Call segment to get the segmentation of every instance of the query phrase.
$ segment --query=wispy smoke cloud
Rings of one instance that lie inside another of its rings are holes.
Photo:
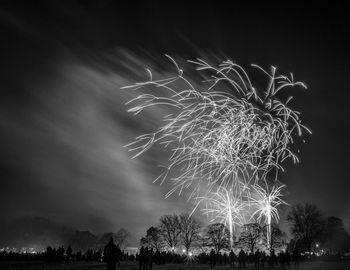
[[[153,128],[159,112],[152,110],[141,121],[128,115],[124,104],[134,94],[119,88],[131,82],[116,68],[112,69],[98,68],[96,64],[103,65],[103,61],[90,65],[77,62],[68,61],[60,61],[55,68],[56,72],[50,79],[40,80],[28,86],[27,91],[33,95],[36,102],[31,105],[20,118],[10,114],[2,116],[1,128],[6,134],[6,138],[12,149],[6,149],[14,157],[8,161],[13,169],[24,173],[19,178],[27,178],[24,186],[30,187],[16,196],[15,190],[10,190],[14,203],[11,207],[15,216],[24,213],[53,217],[79,227],[99,232],[125,227],[133,233],[134,245],[149,225],[155,224],[162,213],[186,211],[186,204],[175,199],[164,200],[164,188],[151,183],[159,173],[156,165],[162,157],[161,152],[151,152],[139,159],[130,160],[131,156],[123,146],[142,131]],[[138,64],[129,56],[129,63]],[[143,72],[140,62],[140,69],[136,72]],[[10,177],[4,181],[14,181]],[[134,71],[129,74],[138,74]]]

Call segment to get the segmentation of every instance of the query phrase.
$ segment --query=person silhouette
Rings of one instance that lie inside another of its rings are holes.
[[[64,260],[64,256],[65,250],[63,246],[60,246],[57,250],[57,260],[58,262],[62,262]]]
[[[145,270],[149,269],[148,268],[148,264],[149,250],[147,246],[144,250],[144,256],[142,269]]]
[[[215,249],[211,249],[210,256],[209,254],[210,258],[210,267],[211,269],[215,269],[216,263],[216,254],[214,250]]]
[[[259,250],[258,248],[253,256],[254,256],[254,262],[255,268],[260,268],[260,257],[261,255]]]
[[[152,248],[151,247],[148,253],[148,266],[150,270],[152,269],[152,265],[154,257],[154,253]]]
[[[288,250],[285,252],[285,262],[288,267],[290,266],[291,256]]]
[[[66,250],[66,264],[68,264],[70,259],[72,255],[72,249],[70,245],[69,245],[67,249]]]
[[[241,249],[238,256],[239,268],[246,268],[246,259],[247,255],[246,254],[243,250],[244,249]]]
[[[118,260],[118,256],[119,254],[117,245],[115,245],[113,237],[111,237],[108,244],[104,247],[104,256],[107,266],[107,270],[115,270]]]
[[[139,269],[142,269],[143,268],[144,256],[144,248],[145,250],[144,246],[141,246],[139,253]]]
[[[229,257],[230,267],[233,268],[235,267],[235,262],[237,258],[237,257],[233,251],[232,249],[229,254]]]
[[[300,266],[299,265],[300,254],[297,248],[294,248],[292,256],[294,262],[294,266],[296,267]]]

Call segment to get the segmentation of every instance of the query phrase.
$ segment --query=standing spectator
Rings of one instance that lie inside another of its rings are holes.
[[[104,251],[104,257],[107,264],[107,270],[115,270],[116,268],[117,262],[119,261],[118,258],[119,254],[117,244],[116,246],[113,239],[111,236],[109,243],[105,246]]]
[[[235,267],[235,262],[237,258],[237,257],[233,251],[232,249],[229,254],[229,257],[230,267],[233,268]]]
[[[148,266],[150,270],[152,269],[152,265],[154,257],[153,249],[151,247],[148,253]]]
[[[299,266],[300,254],[298,250],[297,249],[296,247],[293,251],[293,255],[292,255],[294,263],[294,266],[297,267]]]
[[[120,249],[119,244],[117,246],[117,264],[120,266],[121,261],[124,260],[125,255],[123,251]]]
[[[143,268],[144,254],[144,249],[143,245],[140,249],[139,254],[139,269],[142,269]]]
[[[221,251],[217,253],[217,261],[221,266],[223,262],[223,257],[221,253]]]
[[[143,259],[142,268],[143,270],[147,270],[148,268],[148,261],[149,251],[147,246],[144,250],[144,254]]]
[[[259,249],[257,249],[254,255],[254,263],[256,269],[257,267],[257,270],[260,266],[260,253]]]
[[[69,245],[67,249],[66,250],[66,264],[68,264],[70,259],[72,255],[72,249],[70,245]]]
[[[285,255],[283,251],[282,251],[278,254],[278,258],[281,266],[284,267],[285,265]]]
[[[291,257],[289,252],[287,250],[285,253],[285,262],[288,267],[290,266]]]
[[[51,247],[52,246],[48,246],[46,250],[46,260],[49,262],[53,262],[55,258],[54,251]]]
[[[211,269],[215,269],[216,263],[216,254],[214,250],[215,249],[211,249],[210,256],[210,267]]]
[[[243,268],[241,267],[245,268],[246,266],[246,253],[241,249],[238,256],[239,268]]]
[[[272,249],[270,255],[268,262],[269,266],[273,267],[274,265],[277,261],[277,260],[274,249]]]
[[[59,262],[63,262],[64,260],[64,256],[65,250],[63,246],[60,246],[57,250],[57,261]]]
[[[161,265],[161,254],[159,250],[160,249],[156,249],[156,251],[154,255],[154,257],[155,263],[159,265],[160,263]]]
[[[264,268],[265,264],[267,257],[266,259],[266,255],[265,251],[264,251],[260,253],[260,267]]]

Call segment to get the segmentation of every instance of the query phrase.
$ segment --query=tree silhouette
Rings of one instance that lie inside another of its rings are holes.
[[[230,234],[229,230],[224,224],[220,223],[216,223],[208,226],[205,235],[206,245],[214,248],[217,254],[223,249],[229,248],[230,246]]]
[[[321,212],[316,205],[305,203],[307,204],[297,204],[292,207],[287,217],[287,219],[291,225],[291,232],[302,251],[311,251],[313,243],[320,238],[323,228],[324,224],[324,220],[323,216]]]
[[[349,234],[344,227],[343,221],[339,218],[335,217],[329,217],[326,221],[323,235],[322,244],[323,248],[325,248],[329,253],[333,254],[339,252],[343,252],[349,250],[350,246],[350,236]]]
[[[286,245],[286,233],[280,229],[277,225],[278,224],[273,224],[271,228],[271,232],[270,247],[271,249],[278,250],[282,248]],[[264,243],[267,247],[267,241],[266,237],[267,237],[266,233],[266,229],[263,229],[263,233]]]
[[[186,254],[188,255],[190,248],[197,244],[200,239],[201,224],[199,220],[191,216],[190,217],[188,213],[184,213],[179,216],[180,236],[181,243],[183,244],[186,250]]]
[[[164,242],[163,242],[160,229],[157,227],[156,227],[153,226],[149,228],[146,233],[146,236],[141,238],[141,245],[146,245],[152,248],[157,250],[161,250],[163,248],[164,244]]]
[[[260,241],[262,241],[263,232],[263,228],[257,223],[250,223],[242,226],[242,231],[239,238],[238,244],[243,248],[247,249],[252,253],[254,253],[256,247]]]
[[[179,218],[177,215],[173,214],[174,215],[163,215],[160,219],[160,226],[159,226],[161,233],[163,239],[166,245],[173,251],[177,247],[180,240],[180,233],[181,233],[180,229],[180,225]]]

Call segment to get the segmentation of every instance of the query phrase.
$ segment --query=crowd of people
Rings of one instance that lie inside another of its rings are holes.
[[[139,251],[139,253],[136,257],[137,262],[138,260],[139,265],[139,269],[145,270],[150,269],[152,269],[153,264],[160,265],[164,265],[170,263],[182,263],[185,261],[186,257],[184,254],[180,255],[180,254],[168,251],[162,251],[162,252],[157,249],[153,249],[148,247],[144,247],[142,246]]]
[[[68,246],[66,250],[65,250],[64,246],[61,246],[56,249],[49,246],[46,251],[46,260],[49,262],[60,262],[64,261],[69,264],[69,260],[71,259],[72,254],[72,250],[71,246]]]
[[[278,264],[282,266],[289,266],[292,264],[298,266],[301,256],[296,248],[291,255],[288,251],[285,252],[281,251],[276,255],[274,249],[269,256],[264,251],[256,250],[255,253],[247,253],[242,249],[236,254],[232,249],[228,254],[220,252],[218,253],[212,248],[209,254],[204,252],[195,257],[195,260],[200,264],[209,264],[211,269],[215,269],[215,265],[230,265],[231,268],[239,267],[240,268],[245,268],[248,263],[253,265],[257,268],[262,268],[266,265],[272,267]],[[173,252],[160,252],[157,248],[155,251],[151,248],[141,246],[139,253],[136,257],[138,261],[140,270],[151,270],[153,264],[159,265],[169,263],[185,263],[189,257],[184,254],[181,255]]]
[[[91,248],[86,250],[84,253],[80,251],[73,253],[73,249],[70,245],[65,249],[63,245],[57,248],[47,247],[45,255],[45,260],[48,262],[52,262],[61,263],[63,262],[67,264],[72,260],[77,261],[82,261],[80,260],[89,261],[98,261],[102,259],[103,255],[102,250],[100,249],[95,250]]]
[[[203,252],[195,256],[184,252],[181,254],[171,251],[161,251],[147,247],[142,246],[136,256],[127,254],[122,251],[119,246],[115,244],[113,238],[112,237],[102,251],[102,249],[95,250],[89,249],[84,253],[79,251],[74,253],[71,245],[66,248],[63,245],[57,248],[47,247],[46,252],[35,254],[22,254],[23,258],[27,259],[44,259],[48,262],[64,263],[68,264],[72,260],[78,261],[81,260],[106,262],[107,270],[115,270],[121,261],[137,261],[139,270],[152,270],[153,265],[177,264],[191,261],[200,264],[208,264],[212,270],[218,265],[228,265],[232,268],[246,268],[248,264],[253,266],[257,269],[267,266],[272,268],[277,265],[283,267],[292,265],[297,266],[302,258],[300,252],[296,249],[291,253],[288,251],[281,251],[276,254],[274,250],[267,254],[259,249],[254,252],[246,252],[242,249],[236,252],[232,250],[228,253],[224,252],[216,252],[213,248],[209,253]],[[20,260],[20,253],[14,253],[2,252],[0,255],[0,260],[7,259]]]
[[[104,251],[103,256],[105,261],[107,265],[107,270],[112,270],[116,269],[116,266],[118,263],[119,265],[122,258],[122,252],[118,245],[115,244],[112,237],[110,240],[108,244],[104,247]]]
[[[283,267],[286,266],[290,266],[292,263],[296,266],[298,266],[301,256],[296,248],[291,255],[288,251],[283,252],[283,250],[276,255],[274,250],[272,250],[270,255],[267,255],[264,251],[260,251],[259,249],[254,252],[248,253],[242,249],[236,254],[232,249],[228,254],[219,252],[217,254],[213,248],[209,254],[203,253],[198,255],[198,259],[199,263],[204,264],[209,264],[211,269],[215,269],[216,264],[225,265],[229,264],[231,268],[239,267],[240,268],[246,268],[247,263],[253,264],[255,268],[262,268],[266,265],[272,267],[279,264]]]

